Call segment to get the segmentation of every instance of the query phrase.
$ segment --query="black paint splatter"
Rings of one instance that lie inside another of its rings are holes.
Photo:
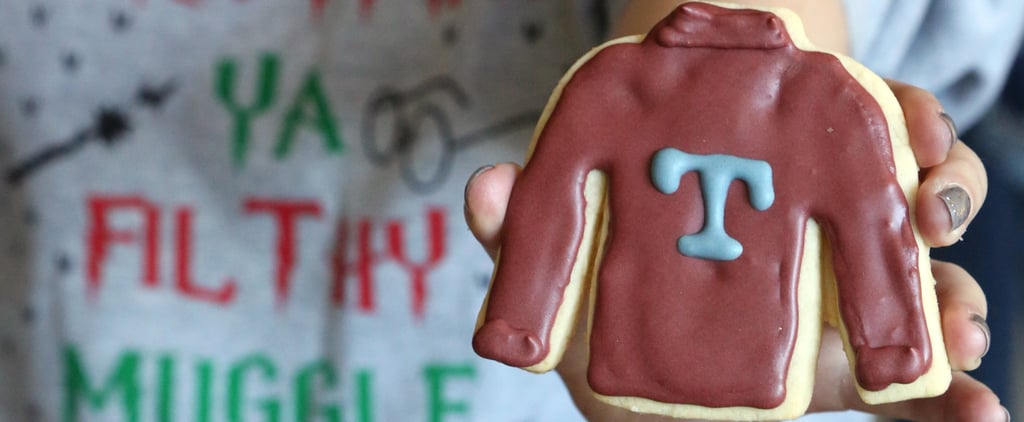
[[[49,11],[42,5],[35,5],[30,10],[30,18],[32,25],[38,28],[42,28],[48,23],[49,19]]]
[[[66,253],[62,253],[58,255],[55,261],[55,266],[59,275],[65,275],[70,272],[72,265],[71,260]]]
[[[542,38],[544,34],[544,29],[542,25],[536,22],[527,22],[522,25],[521,30],[522,35],[528,44],[534,44]]]
[[[19,185],[26,178],[43,167],[55,161],[69,156],[90,142],[98,141],[105,146],[110,147],[124,140],[133,130],[130,108],[109,106],[100,108],[94,113],[92,122],[74,133],[69,138],[52,142],[46,147],[9,169],[6,174],[6,180],[9,185]],[[177,90],[175,80],[171,79],[161,84],[155,85],[144,83],[136,90],[134,99],[138,108],[160,109]],[[22,101],[22,113],[29,117],[36,113],[38,106],[35,99],[29,98]]]
[[[73,52],[68,52],[63,55],[61,59],[62,66],[67,72],[72,73],[76,72],[80,67],[80,60],[77,54]]]
[[[28,176],[48,164],[58,159],[63,158],[78,150],[90,142],[98,140],[109,147],[122,139],[132,130],[128,115],[115,108],[101,108],[95,115],[92,125],[79,131],[68,140],[58,142],[35,154],[8,171],[6,177],[7,182],[12,185],[18,185]]]
[[[112,28],[115,32],[123,32],[130,28],[132,21],[130,17],[122,10],[118,10],[110,14],[110,24]]]
[[[22,322],[26,324],[30,324],[35,321],[36,317],[36,312],[31,306],[27,306],[22,309],[21,316]]]
[[[160,109],[166,101],[175,92],[177,87],[174,80],[170,80],[160,85],[152,85],[144,84],[137,90],[136,97],[137,102],[144,106],[156,109]]]
[[[442,39],[446,45],[451,46],[455,45],[458,41],[459,37],[459,32],[455,25],[447,25],[443,30],[442,35]]]
[[[131,123],[128,115],[121,110],[114,108],[101,108],[95,117],[93,129],[97,137],[107,145],[111,145],[120,140],[131,131]]]
[[[20,103],[20,110],[23,116],[27,118],[31,118],[35,117],[37,113],[39,108],[39,104],[38,100],[32,97],[23,99]]]

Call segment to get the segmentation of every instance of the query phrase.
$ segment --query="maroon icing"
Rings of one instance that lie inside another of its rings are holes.
[[[775,408],[785,399],[785,383],[797,326],[796,291],[806,223],[810,217],[819,223],[832,246],[840,312],[856,356],[856,378],[863,387],[876,392],[893,383],[911,383],[930,367],[931,352],[921,304],[917,246],[911,226],[907,202],[897,182],[885,116],[875,101],[833,56],[796,49],[778,17],[769,13],[690,3],[675,9],[641,44],[618,44],[605,48],[583,65],[566,85],[511,196],[498,266],[482,325],[474,337],[474,347],[480,355],[523,368],[540,362],[549,350],[550,334],[582,236],[585,200],[582,189],[588,172],[598,168],[608,174],[610,219],[603,260],[598,276],[590,349],[589,383],[597,393],[713,407],[736,406]],[[725,230],[744,245],[744,253],[734,261],[701,260],[680,255],[674,243],[680,235],[699,232],[704,218],[697,174],[685,174],[678,191],[668,196],[657,191],[649,180],[650,157],[667,146],[694,154],[727,154],[769,162],[774,171],[775,204],[761,212],[750,206],[743,183],[731,183],[726,209]]]

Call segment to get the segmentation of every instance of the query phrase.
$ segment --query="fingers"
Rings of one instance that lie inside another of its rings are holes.
[[[990,333],[985,319],[987,315],[987,305],[985,295],[976,281],[964,270],[957,265],[933,260],[933,273],[937,282],[936,291],[942,317],[943,333],[951,366],[956,370],[973,370],[979,366],[990,345]]]
[[[874,406],[862,405],[856,409],[868,412],[897,418],[921,421],[965,421],[990,421],[997,422],[1010,420],[1008,411],[1002,407],[997,396],[985,385],[964,373],[958,372],[953,374],[953,378],[950,386],[946,393],[938,397]]]
[[[924,175],[917,198],[918,207],[916,213],[920,232],[930,246],[947,246],[958,241],[977,212],[987,193],[987,180],[984,167],[979,159],[969,147],[958,141],[957,129],[951,118],[944,112],[941,104],[930,92],[901,82],[889,80],[888,84],[900,103],[906,118],[910,141],[916,160]]]
[[[941,396],[873,406],[865,403],[858,396],[841,349],[838,332],[830,330],[825,333],[823,346],[818,368],[819,373],[814,392],[814,398],[809,411],[813,412],[832,411],[852,409],[877,415],[917,421],[1009,421],[1009,414],[1001,405],[997,396],[986,386],[962,372],[954,372],[952,381],[948,390]]]
[[[942,105],[934,95],[927,91],[898,81],[886,80],[902,107],[910,136],[910,143],[919,167],[926,168],[936,166],[944,161],[958,138],[955,125],[950,117],[944,113]]]
[[[924,178],[917,194],[917,206],[916,215],[919,229],[926,242],[932,246],[946,246],[957,242],[962,236],[980,208],[987,194],[988,184],[986,173],[980,160],[974,152],[963,143],[957,142],[943,163],[923,171]]]
[[[493,166],[485,166],[478,170],[470,177],[465,190],[465,217],[470,230],[491,257],[494,258],[500,242],[500,231],[505,215],[512,187],[520,170],[520,166],[510,163],[503,163]]]

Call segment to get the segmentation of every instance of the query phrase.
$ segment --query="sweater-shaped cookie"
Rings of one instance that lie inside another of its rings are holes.
[[[561,81],[542,117],[525,167],[512,192],[491,288],[479,318],[473,344],[479,355],[540,373],[556,366],[576,325],[578,310],[587,308],[588,383],[601,400],[636,411],[691,418],[736,419],[785,419],[804,414],[810,400],[823,321],[839,328],[862,399],[872,404],[942,394],[950,380],[927,251],[912,220],[918,173],[899,104],[881,79],[846,57],[816,50],[808,43],[796,15],[783,9],[756,10],[689,2],[677,8],[646,35],[610,41],[582,58]]]

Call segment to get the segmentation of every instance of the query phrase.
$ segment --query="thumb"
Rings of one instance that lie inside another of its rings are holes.
[[[501,163],[496,165],[482,167],[475,172],[467,182],[465,190],[465,201],[464,210],[467,223],[472,233],[491,257],[495,258],[500,242],[500,235],[512,188],[521,169],[518,165],[511,163]]]

